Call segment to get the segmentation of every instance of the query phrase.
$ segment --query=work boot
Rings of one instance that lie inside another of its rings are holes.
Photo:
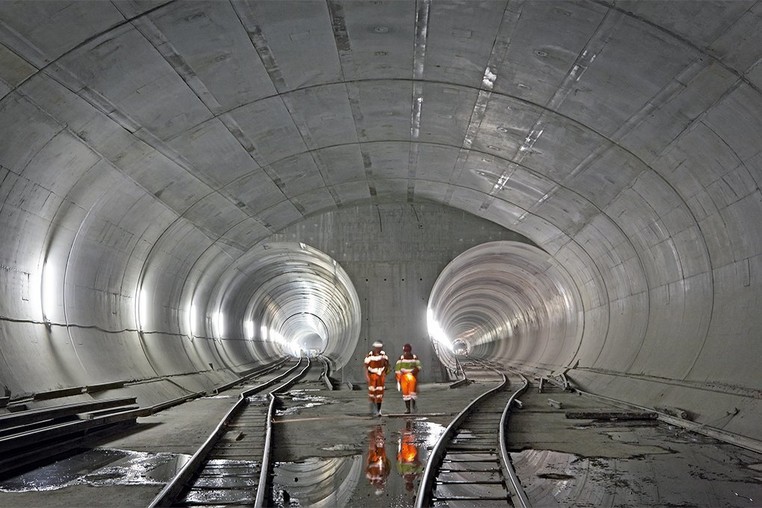
[[[415,413],[417,413],[417,409],[416,400],[414,399],[412,399],[412,411]]]
[[[377,409],[377,413],[375,414],[379,417],[382,416],[381,409],[381,407],[382,403],[380,402],[376,404]]]
[[[370,404],[370,411],[372,416],[378,416],[378,411],[376,403],[371,401]]]
[[[411,410],[411,401],[409,400],[404,400],[406,408],[405,413],[406,414],[410,414]]]

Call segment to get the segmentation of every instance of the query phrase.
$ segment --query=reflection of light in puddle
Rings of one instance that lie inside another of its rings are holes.
[[[355,451],[357,450],[357,446],[353,445],[343,444],[338,444],[327,447],[322,448],[323,450],[330,451]]]
[[[298,390],[290,392],[289,398],[291,402],[292,406],[284,410],[280,410],[275,413],[279,416],[287,416],[299,413],[300,410],[330,404],[336,403],[336,401],[322,396],[310,395],[303,393],[307,390]]]
[[[188,460],[190,456],[164,453],[158,454],[109,449],[93,449],[67,458],[20,475],[0,483],[0,492],[18,492],[55,490],[76,485],[104,486],[117,485],[146,485],[163,484],[170,480]]]
[[[416,437],[416,442],[419,444],[424,444],[427,449],[432,449],[443,434],[446,428],[445,426],[432,422],[420,419],[416,419],[414,423],[414,430]]]
[[[325,506],[346,506],[354,492],[363,471],[362,455],[355,455],[347,457],[325,458],[309,458],[302,462],[284,462],[276,463],[274,467],[273,487],[272,494],[274,506],[279,507],[295,507],[320,505]]]

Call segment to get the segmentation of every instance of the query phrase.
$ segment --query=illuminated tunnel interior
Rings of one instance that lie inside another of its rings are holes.
[[[490,242],[469,249],[450,263],[436,281],[429,301],[428,316],[431,338],[443,347],[436,348],[450,369],[457,370],[452,353],[483,358],[499,358],[507,363],[526,368],[538,368],[546,372],[556,370],[557,366],[570,364],[579,351],[584,323],[580,294],[573,280],[556,261],[541,250],[528,244],[516,242]]]
[[[762,274],[762,57],[761,2],[459,1],[363,2],[328,1],[118,2],[0,2],[0,387],[12,400],[35,397],[40,405],[125,393],[146,406],[231,382],[262,363],[306,352],[328,356],[340,381],[362,382],[359,367],[372,339],[383,339],[391,355],[411,341],[424,362],[424,383],[449,380],[456,351],[544,374],[564,374],[580,389],[635,404],[686,410],[696,422],[748,439],[762,441],[762,385],[760,381]]]

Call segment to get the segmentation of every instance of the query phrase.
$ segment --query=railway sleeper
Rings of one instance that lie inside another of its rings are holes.
[[[444,459],[454,462],[465,462],[474,461],[478,462],[489,461],[499,462],[495,453],[490,452],[482,453],[460,452],[449,450]]]
[[[437,485],[434,491],[433,499],[440,500],[497,500],[510,501],[510,493],[505,489],[503,485],[485,485],[471,484],[472,489],[464,490],[465,485],[461,486],[454,486],[455,489],[449,488],[452,486],[445,486]]]
[[[256,496],[256,490],[248,489],[224,490],[200,490],[192,489],[187,494],[178,504],[180,506],[209,506],[232,505],[240,505],[253,506]]]
[[[437,478],[437,484],[451,485],[460,484],[504,484],[503,476],[495,472],[486,475],[482,470],[478,472],[458,472],[458,474],[440,474]]]
[[[448,447],[448,454],[450,451],[459,452],[486,453],[491,454],[496,454],[496,448],[494,447],[473,446],[469,444],[463,444],[456,444]]]
[[[489,462],[481,463],[476,463],[472,462],[467,464],[459,463],[453,467],[444,467],[440,468],[439,473],[462,472],[500,472],[501,469]]]
[[[461,508],[504,508],[507,506],[513,506],[513,504],[509,501],[507,505],[505,500],[481,500],[480,502],[476,502],[469,500],[458,501],[454,500],[447,501],[444,501],[438,504],[433,502],[433,507]]]

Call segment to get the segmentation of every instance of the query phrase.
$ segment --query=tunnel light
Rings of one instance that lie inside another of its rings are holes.
[[[191,303],[189,311],[189,326],[190,334],[194,337],[197,333],[196,327],[197,317],[197,309],[195,305]]]
[[[452,343],[445,332],[433,316],[433,311],[429,308],[427,311],[427,325],[429,336],[435,341],[446,347],[451,353],[453,349]]]
[[[41,296],[42,312],[44,321],[49,321],[52,312],[57,302],[56,279],[55,269],[50,262],[46,261],[43,267],[42,279]]]
[[[214,326],[218,337],[222,338],[225,333],[225,315],[221,312],[217,312],[214,316]]]
[[[251,320],[248,320],[244,321],[244,335],[246,340],[253,340],[254,336],[254,322]]]
[[[269,331],[266,325],[263,324],[260,329],[261,337],[263,341],[265,341],[269,340]]]
[[[137,318],[138,328],[141,331],[143,331],[148,321],[148,291],[142,284],[138,294],[138,314]]]

